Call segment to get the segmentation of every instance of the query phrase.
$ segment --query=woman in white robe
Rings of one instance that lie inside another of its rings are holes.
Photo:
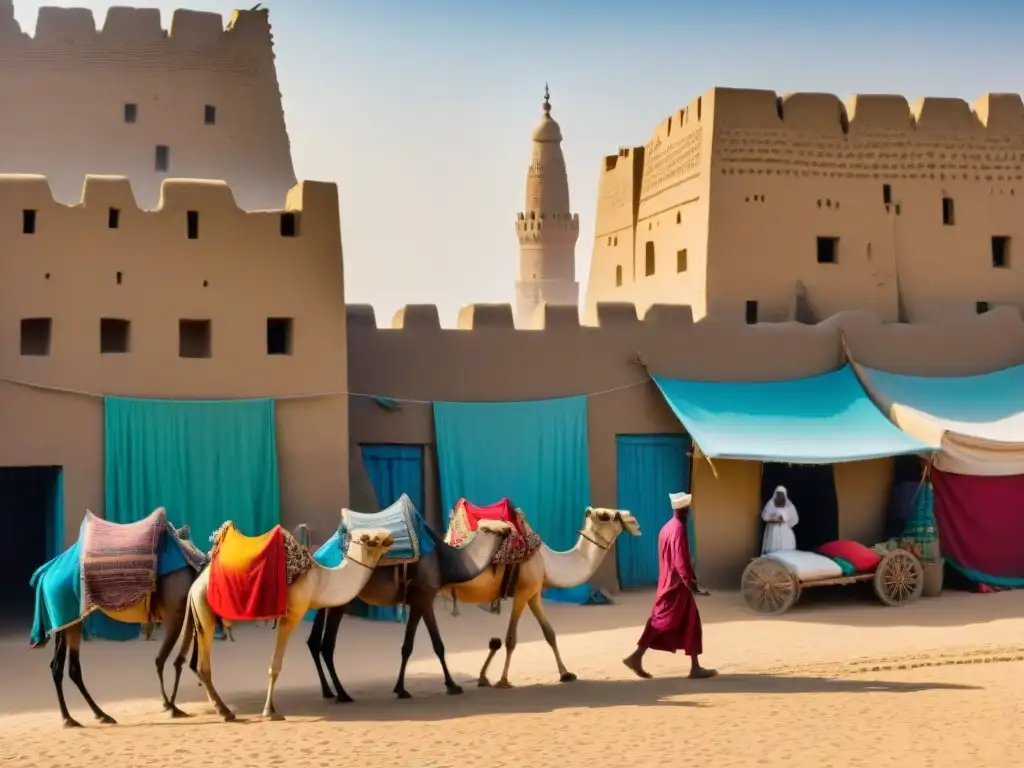
[[[796,540],[793,528],[798,524],[799,520],[796,508],[789,499],[786,487],[778,486],[775,490],[773,495],[764,506],[761,515],[765,525],[762,544],[762,555],[780,551],[796,550]]]

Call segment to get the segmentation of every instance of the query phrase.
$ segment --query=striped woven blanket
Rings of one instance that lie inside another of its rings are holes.
[[[141,521],[128,524],[112,523],[97,517],[88,511],[83,525],[81,559],[82,593],[82,616],[99,607],[110,611],[121,611],[148,601],[155,589],[157,573],[157,552],[161,536],[167,529],[166,510],[159,508]]]

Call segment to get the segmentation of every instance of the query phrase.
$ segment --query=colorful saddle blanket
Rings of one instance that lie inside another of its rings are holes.
[[[210,553],[210,572],[207,599],[212,610],[219,618],[235,621],[249,621],[284,617],[287,612],[287,587],[313,567],[313,559],[308,550],[300,545],[290,533],[279,525],[264,534],[254,537],[245,536],[228,520],[212,537],[214,545]]]
[[[530,527],[522,511],[513,507],[509,498],[504,498],[494,504],[483,507],[473,505],[463,498],[456,503],[452,514],[446,541],[453,546],[462,548],[475,536],[480,520],[499,520],[509,523],[513,529],[512,534],[507,537],[498,550],[493,559],[494,564],[519,564],[530,558],[539,548],[542,542],[540,538]]]
[[[391,536],[394,542],[384,557],[379,562],[377,567],[416,563],[421,557],[431,554],[435,548],[435,537],[407,494],[403,494],[394,504],[377,513],[362,513],[343,508],[341,524],[339,530],[343,552],[347,550],[352,533],[369,530],[386,530]]]
[[[82,543],[80,561],[82,585],[81,598],[81,614],[85,615],[97,609],[119,612],[141,605],[147,606],[156,585],[159,544],[168,527],[165,510],[161,507],[139,522],[124,524],[109,522],[87,511],[82,528]]]

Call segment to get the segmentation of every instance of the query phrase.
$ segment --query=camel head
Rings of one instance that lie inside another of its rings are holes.
[[[622,532],[626,532],[634,536],[640,535],[640,527],[635,517],[628,511],[615,509],[588,507],[585,513],[585,520],[584,531],[597,536],[606,541],[611,542]]]
[[[512,533],[512,527],[508,522],[501,520],[493,520],[486,519],[478,521],[477,532],[485,532],[495,534],[504,538],[508,536]]]
[[[362,554],[356,558],[365,564],[371,564],[376,565],[394,543],[392,535],[385,529],[372,529],[353,533],[349,543],[349,550],[362,549]]]

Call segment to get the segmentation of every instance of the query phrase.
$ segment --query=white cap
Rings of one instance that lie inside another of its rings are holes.
[[[669,496],[672,509],[677,510],[688,508],[691,504],[692,496],[691,494],[681,492],[679,493],[670,493]]]

